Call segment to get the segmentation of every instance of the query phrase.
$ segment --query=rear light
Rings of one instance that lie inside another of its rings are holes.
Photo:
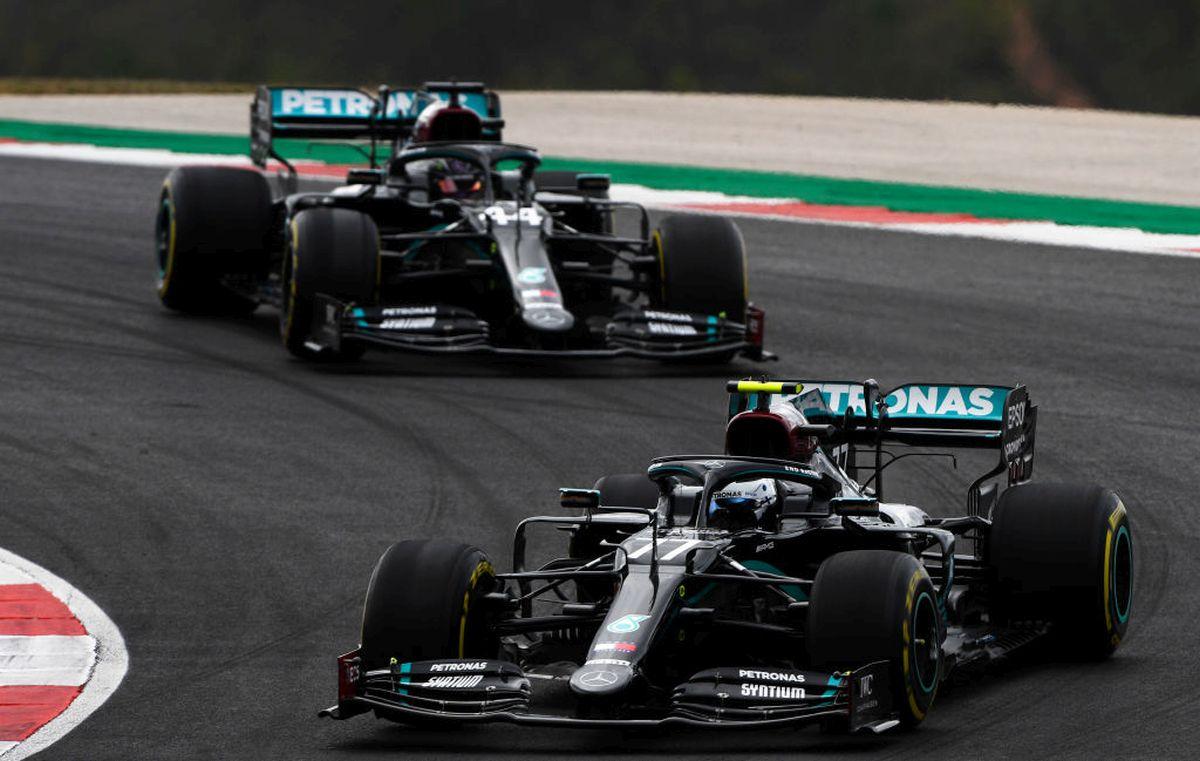
[[[751,345],[761,351],[764,344],[764,331],[765,311],[751,303],[747,305],[746,316],[746,339]]]
[[[359,656],[361,650],[355,650],[338,657],[338,701],[342,702],[352,699],[357,696],[357,688],[361,673],[361,660]]]

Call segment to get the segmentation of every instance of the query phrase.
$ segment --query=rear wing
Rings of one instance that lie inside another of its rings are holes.
[[[499,96],[479,83],[428,82],[418,88],[392,89],[383,85],[376,94],[353,88],[289,87],[260,86],[251,105],[251,158],[257,166],[265,167],[268,159],[273,158],[290,168],[290,164],[275,151],[274,141],[280,138],[345,141],[370,140],[371,146],[369,158],[373,167],[376,163],[376,142],[383,141],[393,143],[407,139],[421,111],[435,101],[454,102],[477,113],[482,120],[484,139],[500,140],[502,127]]]
[[[1007,471],[1010,485],[1028,479],[1032,473],[1037,407],[1030,402],[1025,386],[976,385],[933,383],[907,383],[882,393],[874,381],[857,382],[804,380],[772,382],[756,381],[732,381],[726,386],[730,394],[729,417],[747,409],[762,408],[781,400],[794,406],[812,423],[834,425],[834,432],[827,444],[836,447],[847,445],[853,466],[851,447],[869,445],[877,449],[876,470],[881,470],[878,452],[885,442],[921,447],[996,449],[999,454],[999,465],[976,482],[976,488],[985,479]]]

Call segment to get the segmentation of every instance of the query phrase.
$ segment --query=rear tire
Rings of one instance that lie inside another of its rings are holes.
[[[1102,659],[1114,652],[1125,635],[1130,616],[1133,591],[1133,541],[1125,507],[1116,494],[1097,485],[1042,483],[1031,483],[1010,488],[1002,494],[994,509],[987,547],[989,562],[996,574],[992,616],[1000,623],[1043,621],[1053,623],[1053,642],[1059,655],[1071,658]]]
[[[608,507],[640,507],[650,509],[656,508],[659,496],[659,487],[644,473],[632,473],[628,474],[615,474],[602,477],[595,484],[593,488],[601,492],[600,505]]]
[[[222,285],[222,278],[232,274],[244,274],[257,281],[266,277],[268,259],[267,248],[274,216],[270,190],[265,178],[257,172],[227,167],[195,167],[175,168],[164,181],[156,217],[157,291],[161,302],[170,309],[187,312],[234,312],[248,314],[257,306],[257,300],[230,291]]]
[[[851,670],[876,661],[889,660],[892,704],[904,725],[912,728],[923,720],[934,701],[941,677],[943,631],[932,584],[924,567],[915,557],[899,552],[879,550],[856,550],[837,553],[822,563],[814,581],[808,612],[807,647],[814,667],[832,670]]]
[[[385,668],[392,662],[441,659],[494,658],[498,653],[499,641],[491,632],[482,609],[481,597],[496,588],[494,571],[486,555],[480,549],[461,543],[435,539],[401,541],[388,548],[377,563],[367,591],[362,622],[361,655],[365,670]]]
[[[365,350],[361,344],[346,344],[336,353],[316,352],[306,344],[311,338],[316,294],[322,293],[346,302],[369,306],[376,303],[380,271],[380,245],[378,229],[371,217],[358,211],[338,208],[317,208],[301,211],[291,222],[288,250],[284,258],[282,275],[283,301],[280,317],[280,329],[284,345],[294,355],[303,359],[357,359]]]
[[[738,323],[746,320],[747,290],[746,260],[741,232],[729,219],[713,215],[676,215],[664,217],[652,238],[660,268],[660,283],[659,305],[668,310],[725,316]]]

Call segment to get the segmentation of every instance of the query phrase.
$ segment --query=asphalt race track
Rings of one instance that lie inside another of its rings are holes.
[[[725,379],[763,370],[753,365],[714,369],[635,362],[544,364],[372,354],[352,368],[316,367],[296,362],[281,348],[272,311],[239,322],[177,316],[160,308],[152,290],[152,214],[162,170],[10,159],[0,162],[0,544],[52,570],[86,592],[122,627],[131,659],[125,683],[101,710],[38,758],[272,759],[614,757],[912,757],[1107,757],[1192,756],[1199,745],[1200,666],[1194,622],[1200,606],[1196,508],[1196,432],[1200,427],[1200,261],[764,221],[741,221],[751,256],[751,294],[767,311],[767,345],[784,356],[771,374],[825,378],[1025,382],[1040,407],[1036,472],[1043,479],[1097,479],[1121,493],[1130,507],[1136,544],[1134,620],[1124,647],[1104,664],[1019,663],[941,695],[924,727],[913,734],[845,740],[815,732],[630,734],[485,727],[443,733],[402,728],[365,717],[340,724],[315,718],[335,697],[334,656],[356,645],[362,595],[376,557],[394,539],[438,534],[474,539],[505,565],[514,522],[533,511],[553,511],[558,485],[587,486],[602,473],[639,470],[652,455],[721,449]],[[957,474],[935,459],[913,461],[887,492],[944,513],[960,511],[966,482],[983,465],[962,459]]]

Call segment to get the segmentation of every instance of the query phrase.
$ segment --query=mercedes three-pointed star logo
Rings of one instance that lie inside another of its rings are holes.
[[[618,676],[614,672],[606,670],[595,670],[586,672],[579,677],[580,684],[590,687],[606,687],[615,684],[618,680]]]

